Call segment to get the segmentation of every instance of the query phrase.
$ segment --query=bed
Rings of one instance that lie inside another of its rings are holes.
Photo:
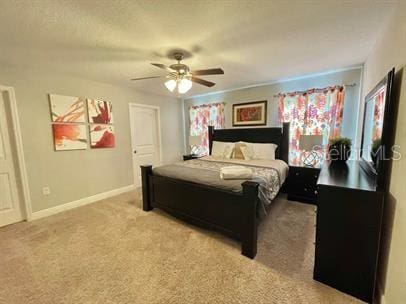
[[[141,166],[142,182],[143,210],[150,211],[154,208],[159,208],[176,217],[193,224],[218,231],[242,242],[242,254],[250,258],[254,258],[257,252],[257,227],[260,219],[266,215],[266,211],[270,202],[278,193],[286,177],[288,156],[289,123],[284,123],[282,127],[264,128],[240,128],[215,130],[209,126],[209,150],[211,155],[214,141],[225,142],[275,143],[278,147],[275,152],[275,160],[271,162],[256,161],[244,162],[237,160],[218,159],[212,156],[206,157],[154,168],[150,166]],[[252,168],[255,178],[248,180],[219,181],[218,172],[221,167],[236,164],[243,165]]]

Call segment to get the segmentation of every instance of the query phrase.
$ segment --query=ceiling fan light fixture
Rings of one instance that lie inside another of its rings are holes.
[[[166,88],[171,92],[173,92],[176,87],[177,83],[174,79],[171,79],[169,80],[164,83]]]
[[[192,81],[190,79],[184,78],[180,80],[178,84],[178,92],[179,94],[183,94],[189,91],[192,87]]]
[[[209,81],[196,76],[215,75],[220,75],[225,73],[221,68],[215,68],[199,70],[190,70],[189,66],[185,64],[181,63],[183,56],[182,52],[177,51],[173,55],[177,63],[168,66],[163,64],[157,63],[150,63],[154,66],[158,68],[167,72],[166,79],[164,83],[165,87],[171,92],[174,92],[176,88],[179,94],[184,94],[189,91],[194,83],[207,87],[213,87],[216,83]],[[136,81],[147,79],[160,78],[166,76],[151,76],[149,77],[134,78],[130,80]]]

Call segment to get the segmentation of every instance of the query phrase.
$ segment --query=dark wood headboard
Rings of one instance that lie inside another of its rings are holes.
[[[221,129],[216,129],[215,130],[213,126],[209,126],[209,152],[211,156],[212,144],[213,141],[230,142],[235,142],[242,141],[256,143],[273,143],[278,145],[275,156],[277,159],[281,159],[288,163],[289,145],[289,123],[283,123],[283,127],[257,128],[243,128]]]

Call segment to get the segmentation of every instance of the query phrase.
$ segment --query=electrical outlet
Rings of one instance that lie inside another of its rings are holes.
[[[47,187],[43,187],[42,190],[42,194],[46,196],[46,195],[50,195],[51,191],[50,193],[50,189],[49,186],[45,186]]]

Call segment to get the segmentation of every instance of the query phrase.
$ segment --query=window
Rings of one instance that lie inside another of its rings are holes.
[[[203,105],[190,107],[189,111],[190,123],[190,136],[201,136],[201,144],[200,155],[209,155],[208,130],[208,126],[211,125],[216,129],[220,129],[225,127],[224,103],[212,103],[210,104],[205,104]]]
[[[301,152],[299,148],[300,135],[323,135],[323,147],[327,152],[328,140],[340,136],[343,113],[345,91],[343,86],[336,86],[323,89],[314,89],[304,92],[295,92],[287,94],[279,94],[279,118],[281,122],[290,122],[289,164],[298,165],[301,163]]]

